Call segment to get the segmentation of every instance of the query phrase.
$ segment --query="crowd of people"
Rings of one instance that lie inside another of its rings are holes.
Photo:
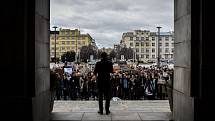
[[[130,100],[153,99],[167,99],[167,88],[169,87],[171,88],[173,84],[173,69],[168,69],[170,68],[164,67],[157,68],[151,66],[151,67],[147,68],[143,67],[138,67],[135,69],[131,69],[128,71],[122,71],[114,72],[111,76],[111,82],[112,86],[111,91],[112,97],[117,97],[124,100]],[[98,99],[96,78],[92,71],[86,73],[82,73],[78,70],[73,70],[72,74],[66,73],[62,73],[55,71],[51,71],[51,80],[55,80],[57,81],[51,83],[51,85],[55,85],[54,87],[56,92],[55,95],[55,100],[96,100]]]

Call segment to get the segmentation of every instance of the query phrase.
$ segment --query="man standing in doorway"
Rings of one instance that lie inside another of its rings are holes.
[[[102,52],[101,55],[101,61],[97,62],[94,70],[94,74],[96,75],[97,79],[97,85],[99,101],[99,109],[98,113],[101,114],[103,114],[103,96],[104,96],[106,100],[105,104],[105,108],[107,116],[109,113],[110,115],[110,111],[109,109],[110,105],[111,93],[111,88],[110,73],[113,73],[113,66],[112,62],[108,61],[107,57],[107,53],[106,52]]]

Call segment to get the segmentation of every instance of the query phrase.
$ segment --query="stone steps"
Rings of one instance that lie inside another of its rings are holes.
[[[119,120],[128,120],[133,121],[137,120],[141,121],[141,120],[145,121],[154,120],[164,121],[168,121],[172,119],[172,114],[169,108],[169,105],[168,100],[142,100],[140,101],[116,101],[118,102],[111,101],[110,109],[111,113],[110,115],[100,115],[97,113],[98,109],[98,101],[55,101],[54,106],[53,112],[51,114],[51,120],[54,121],[71,121],[75,120],[80,121],[86,121],[90,120],[94,121],[101,120],[110,120],[114,121]]]

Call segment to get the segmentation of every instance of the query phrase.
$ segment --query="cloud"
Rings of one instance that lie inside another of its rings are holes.
[[[55,25],[64,28],[68,28],[72,29],[76,28],[80,28],[81,32],[88,33],[95,39],[98,44],[105,47],[113,47],[113,44],[117,44],[121,40],[122,32],[132,31],[136,29],[146,29],[152,31],[157,31],[156,26],[162,26],[161,31],[172,31],[174,26],[174,8],[173,0],[51,0],[51,23],[50,27]]]

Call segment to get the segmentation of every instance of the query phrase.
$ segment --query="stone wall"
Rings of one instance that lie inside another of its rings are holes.
[[[175,63],[174,80],[173,101],[173,116],[175,121],[191,121],[193,120],[194,110],[194,100],[192,96],[191,98],[191,0],[175,0],[174,7],[175,11],[174,12],[174,21],[175,41],[174,46],[175,50],[174,57]]]
[[[50,46],[49,41],[50,15],[50,1],[48,0],[36,0],[35,5],[35,54],[35,97],[33,97],[33,119],[36,121],[48,121],[49,119],[50,91],[49,92],[50,85],[50,81],[49,83],[50,78],[49,73],[50,73],[49,64],[49,58],[50,54],[49,50]]]
[[[2,45],[0,49],[1,53],[0,66],[1,70],[2,70],[0,74],[1,78],[1,100],[2,104],[1,109],[3,113],[1,118],[8,121],[12,120],[41,121],[49,121],[49,106],[50,102],[49,81],[49,37],[50,5],[49,0],[15,0],[9,1],[5,0],[7,1],[2,1],[2,6],[0,9],[2,13],[1,16],[1,28],[1,45]]]

